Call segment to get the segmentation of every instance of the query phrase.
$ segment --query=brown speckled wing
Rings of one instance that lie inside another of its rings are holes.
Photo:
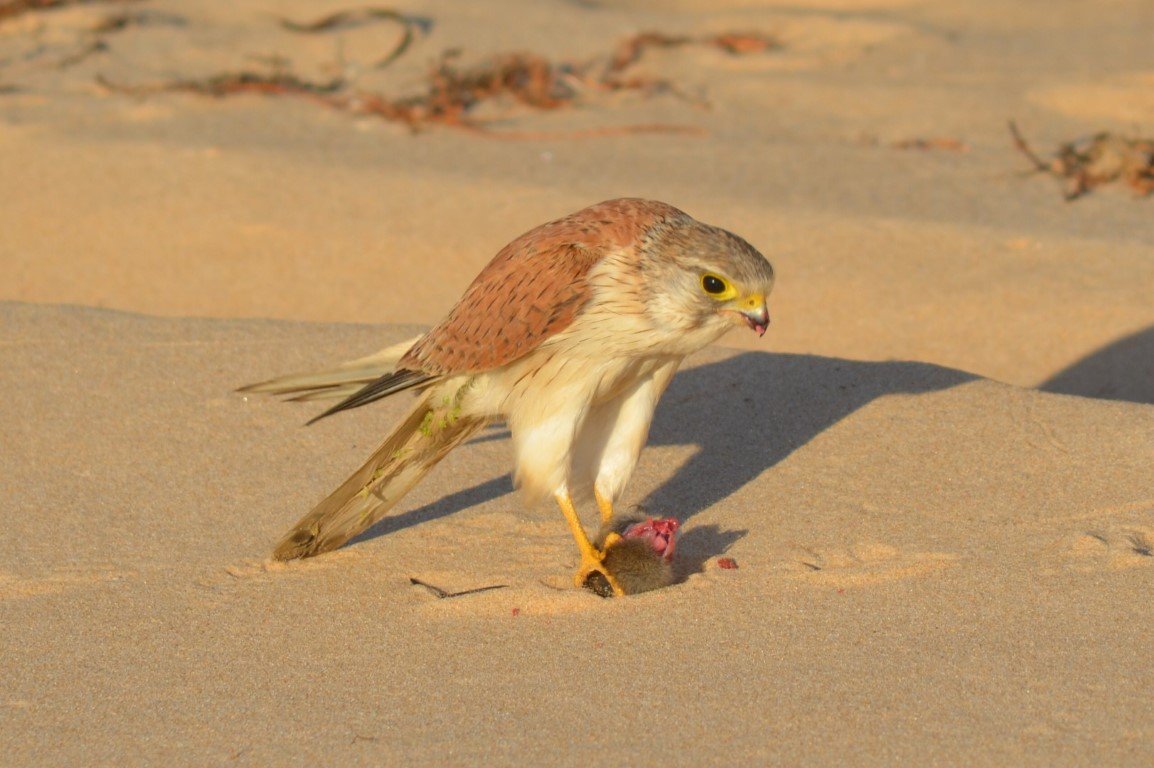
[[[534,229],[510,243],[484,268],[446,318],[419,340],[398,363],[398,368],[444,375],[492,370],[528,354],[541,343],[570,325],[591,297],[587,279],[590,268],[613,249],[636,247],[641,236],[660,217],[681,213],[670,206],[652,201],[624,199],[604,202]]]

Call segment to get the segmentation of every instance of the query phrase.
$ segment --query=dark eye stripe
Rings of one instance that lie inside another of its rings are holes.
[[[714,294],[718,294],[724,292],[727,288],[725,282],[716,276],[710,275],[705,275],[702,279],[702,287],[707,293]]]

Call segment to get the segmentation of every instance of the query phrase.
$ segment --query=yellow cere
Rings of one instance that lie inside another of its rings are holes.
[[[756,310],[762,307],[765,302],[765,298],[763,294],[759,293],[755,293],[743,298],[739,303],[740,308],[746,310]]]

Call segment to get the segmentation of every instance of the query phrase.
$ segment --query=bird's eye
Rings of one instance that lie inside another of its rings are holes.
[[[706,273],[701,279],[701,284],[704,291],[709,294],[715,296],[719,296],[726,293],[731,290],[729,285],[726,280],[716,275]]]

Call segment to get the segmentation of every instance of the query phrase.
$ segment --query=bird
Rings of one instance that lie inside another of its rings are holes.
[[[344,398],[308,423],[409,390],[419,392],[416,402],[363,465],[283,536],[272,555],[282,561],[314,556],[339,547],[383,517],[442,458],[490,423],[504,421],[511,435],[515,483],[530,504],[551,496],[565,520],[581,556],[573,583],[618,596],[665,584],[669,574],[659,566],[653,579],[617,579],[612,564],[632,545],[615,510],[646,442],[657,403],[685,357],[715,341],[733,327],[744,327],[762,337],[770,322],[767,300],[776,279],[771,263],[754,247],[730,231],[701,222],[668,203],[638,197],[603,201],[534,228],[511,241],[484,267],[443,319],[424,334],[366,357],[317,373],[291,375],[240,388],[244,391],[295,395],[297,399]],[[603,530],[591,541],[576,508],[593,497]]]

